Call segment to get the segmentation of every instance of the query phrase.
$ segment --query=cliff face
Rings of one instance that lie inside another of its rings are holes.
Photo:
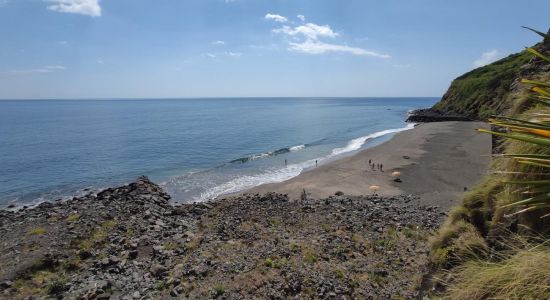
[[[514,109],[518,109],[518,99],[524,98],[526,86],[519,83],[521,78],[540,79],[548,78],[550,71],[547,64],[542,64],[538,61],[533,59],[533,55],[525,51],[522,51],[485,66],[475,69],[460,76],[454,80],[440,102],[434,105],[433,109],[447,114],[452,113],[459,114],[470,118],[483,120],[495,114],[509,114]],[[533,47],[542,52],[550,47],[550,40],[546,39],[545,41]]]
[[[436,104],[433,108],[444,112],[451,112],[464,115],[474,119],[484,119],[493,114],[499,114],[509,110],[512,106],[511,100],[509,96],[515,85],[518,81],[521,68],[528,63],[532,56],[524,51],[518,54],[514,54],[486,66],[475,69],[462,75],[454,80],[448,90],[444,95],[441,101]]]

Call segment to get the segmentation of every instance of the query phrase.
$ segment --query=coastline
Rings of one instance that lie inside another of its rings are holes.
[[[85,299],[126,299],[143,297],[162,298],[184,296],[191,299],[213,298],[221,292],[243,298],[266,298],[277,294],[281,298],[308,297],[331,300],[334,295],[345,295],[350,298],[390,298],[397,295],[403,298],[418,297],[422,275],[428,272],[428,236],[440,225],[447,210],[465,185],[472,184],[485,170],[489,156],[483,156],[485,150],[490,153],[490,140],[472,130],[486,124],[473,122],[444,122],[419,125],[414,129],[398,133],[389,141],[306,172],[286,182],[261,186],[256,189],[270,189],[261,195],[244,194],[207,202],[171,205],[169,195],[145,176],[135,182],[63,202],[45,202],[33,208],[12,211],[0,210],[0,233],[4,238],[0,253],[0,294],[10,298],[23,298],[29,295],[50,296],[54,295]],[[384,165],[385,172],[364,170],[369,158]],[[298,195],[306,183],[309,194],[306,200],[296,201],[292,195]],[[394,170],[401,170],[403,183],[394,183],[389,174]],[[368,188],[374,182],[382,187],[375,197]],[[334,196],[333,188],[342,191],[344,195]]]
[[[485,172],[490,159],[491,149],[491,137],[479,134],[474,129],[488,127],[484,122],[470,122],[448,121],[432,123],[420,123],[413,129],[397,133],[389,140],[376,146],[361,151],[353,156],[345,157],[306,171],[295,177],[283,182],[261,185],[237,194],[262,194],[268,192],[288,194],[291,199],[299,199],[304,188],[308,197],[317,198],[329,197],[340,191],[347,195],[368,195],[374,193],[368,188],[373,185],[379,186],[378,194],[388,196],[407,194],[420,195],[425,205],[439,205],[449,209],[464,190],[471,187]],[[368,168],[368,159],[384,165],[383,172]],[[400,171],[402,182],[393,182],[392,171]],[[442,197],[447,200],[440,201]]]

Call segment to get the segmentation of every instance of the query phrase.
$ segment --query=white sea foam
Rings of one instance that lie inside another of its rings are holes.
[[[352,140],[348,142],[348,143],[345,147],[337,148],[333,149],[331,155],[334,156],[353,151],[360,149],[363,144],[368,140],[380,137],[388,134],[395,133],[407,130],[414,128],[415,124],[411,123],[406,126],[406,127],[394,129],[389,129],[373,133],[366,136],[360,137]]]
[[[305,169],[315,166],[316,161],[320,163],[325,160],[333,158],[338,155],[360,149],[367,140],[377,138],[388,134],[400,132],[414,128],[414,124],[408,124],[406,127],[394,129],[383,130],[369,135],[354,139],[348,142],[347,146],[333,149],[331,154],[326,156],[306,161],[301,163],[289,165],[283,168],[275,169],[277,168],[270,169],[262,173],[254,175],[244,175],[233,179],[208,189],[192,200],[196,201],[204,201],[225,195],[240,192],[263,184],[280,182],[288,180],[299,175]],[[289,149],[295,148],[296,146],[298,150],[304,149],[305,145],[298,145]]]
[[[304,145],[298,145],[296,146],[291,147],[288,149],[292,152],[303,150],[306,146]]]
[[[304,163],[300,164],[293,164],[281,169],[272,169],[256,175],[246,175],[238,177],[207,190],[194,200],[197,201],[203,201],[215,198],[219,196],[234,193],[255,187],[263,184],[281,182],[292,178],[300,174],[305,167]]]
[[[271,155],[272,152],[268,152],[270,153],[264,153],[253,155],[250,157],[250,160],[254,160],[266,157]]]

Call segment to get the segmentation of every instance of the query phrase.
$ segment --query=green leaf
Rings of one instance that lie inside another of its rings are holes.
[[[522,124],[516,124],[504,122],[500,122],[496,121],[498,122],[490,122],[491,124],[499,126],[504,127],[519,129],[523,129],[527,130],[530,129],[534,129],[550,131],[550,126],[538,123],[532,123],[537,125],[532,125],[528,123]]]
[[[504,183],[510,184],[514,184],[531,185],[550,185],[550,180],[519,180],[515,181],[505,181]]]
[[[517,162],[519,163],[534,166],[550,168],[550,164],[548,164],[537,162],[521,160]]]
[[[527,48],[526,50],[531,53],[540,58],[548,62],[550,62],[550,58],[547,57],[542,54],[536,50],[532,48]]]
[[[522,124],[531,125],[537,128],[538,129],[546,129],[550,130],[550,126],[545,125],[540,123],[532,122],[514,118],[501,116],[498,116],[494,118],[497,120],[506,120],[516,122]]]
[[[520,26],[523,28],[531,31],[543,37],[544,38],[546,38],[546,34],[537,30],[531,28],[526,26]]]
[[[499,155],[495,155],[498,156],[508,157],[521,158],[539,158],[543,159],[546,158],[550,159],[550,155],[536,154],[501,154]]]
[[[480,132],[489,133],[494,135],[506,137],[508,138],[522,141],[539,145],[546,146],[550,146],[550,139],[532,137],[532,136],[521,134],[513,134],[496,132],[484,129],[476,129]]]
[[[550,106],[550,102],[540,99],[535,98],[533,97],[529,97],[529,99],[537,102],[541,104],[546,106]]]
[[[513,206],[524,205],[540,202],[538,201],[546,201],[550,200],[550,194],[547,193],[545,194],[533,197],[518,201],[505,205],[502,206],[502,208],[513,207]]]
[[[544,96],[549,96],[550,98],[550,91],[540,87],[536,86],[531,88],[531,91],[538,93]]]
[[[545,87],[550,87],[550,84],[536,81],[525,79],[521,79],[521,82],[525,84],[529,84],[534,85]]]

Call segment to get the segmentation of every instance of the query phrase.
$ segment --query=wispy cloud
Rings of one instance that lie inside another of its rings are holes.
[[[306,19],[304,15],[299,14],[298,16],[297,14],[297,18],[301,20],[303,22],[305,22],[305,18]]]
[[[493,62],[501,58],[502,56],[500,52],[498,50],[494,49],[483,53],[482,54],[478,59],[473,62],[473,66],[477,68],[478,67],[484,66]]]
[[[213,59],[218,58],[226,57],[235,58],[240,58],[242,55],[242,53],[238,52],[224,51],[226,52],[214,53],[205,53],[204,55],[208,57]]]
[[[267,20],[272,20],[276,22],[284,23],[288,22],[288,20],[287,18],[280,15],[268,13],[269,14],[266,14],[264,18]]]
[[[59,41],[58,44],[62,46],[67,46],[70,44],[66,41]]]
[[[66,13],[70,13],[88,15],[88,16],[97,17],[101,16],[101,8],[99,4],[100,0],[42,0],[48,3],[52,3],[48,7],[48,9],[59,12]]]
[[[53,72],[66,70],[66,67],[61,65],[53,65],[49,66],[45,66],[31,69],[26,69],[12,70],[7,73],[16,74],[22,74],[43,73],[51,73]]]
[[[229,52],[224,52],[225,55],[235,58],[238,58],[242,56],[242,53],[238,52],[234,52],[228,51]]]
[[[273,29],[272,32],[285,35],[292,38],[288,42],[289,50],[306,54],[342,53],[360,56],[370,56],[380,58],[390,58],[390,55],[357,47],[333,43],[322,41],[322,39],[334,39],[339,37],[339,33],[335,32],[329,25],[320,25],[310,22],[302,25],[294,26],[283,25],[283,26],[279,28]],[[304,15],[298,15],[298,19],[305,20]]]
[[[223,45],[226,43],[223,41],[220,40],[212,42],[212,45]]]
[[[364,56],[371,56],[381,58],[390,58],[390,55],[377,53],[377,52],[366,50],[361,48],[346,46],[348,45],[342,45],[326,43],[318,41],[307,40],[300,43],[290,43],[290,49],[299,52],[309,54],[322,54],[331,52],[335,52],[348,53],[353,55]]]

